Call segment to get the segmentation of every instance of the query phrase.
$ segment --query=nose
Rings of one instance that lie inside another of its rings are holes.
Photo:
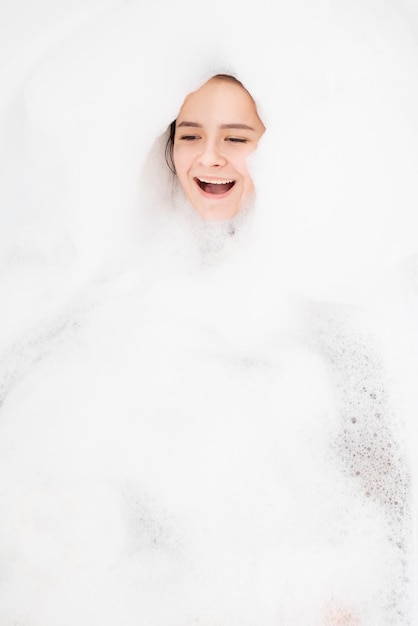
[[[218,144],[214,141],[207,141],[202,145],[202,149],[197,158],[199,164],[205,167],[219,167],[225,165],[227,161],[225,157],[222,153]]]

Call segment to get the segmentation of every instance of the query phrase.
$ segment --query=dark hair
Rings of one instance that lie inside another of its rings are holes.
[[[176,176],[173,153],[174,145],[174,141],[176,129],[176,120],[173,120],[168,128],[169,134],[166,144],[165,151],[165,159],[168,166],[172,173]],[[215,79],[227,81],[236,83],[245,89],[244,85],[234,76],[229,74],[228,74],[217,74],[213,76],[209,80]]]
[[[175,169],[173,153],[174,144],[174,140],[176,128],[176,119],[169,125],[169,137],[168,137],[165,149],[165,159],[168,166],[172,173],[176,176],[176,171]]]

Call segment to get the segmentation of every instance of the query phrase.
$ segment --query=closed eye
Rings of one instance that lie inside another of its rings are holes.
[[[233,137],[229,137],[225,140],[234,143],[247,143],[248,141],[248,139],[244,138]]]
[[[186,141],[192,141],[200,138],[199,136],[195,135],[183,135],[178,139]]]

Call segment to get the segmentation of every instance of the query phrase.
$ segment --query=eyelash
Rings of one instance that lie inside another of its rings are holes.
[[[242,138],[232,137],[228,137],[224,140],[231,142],[232,143],[242,143],[244,144],[248,142],[248,139]],[[180,137],[180,140],[185,141],[193,141],[197,139],[200,139],[200,137],[195,135],[185,135]]]

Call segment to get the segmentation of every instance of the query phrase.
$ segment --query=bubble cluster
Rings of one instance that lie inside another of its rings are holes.
[[[328,361],[330,374],[334,380],[339,412],[339,426],[333,444],[341,471],[354,490],[364,498],[376,504],[385,516],[387,545],[395,547],[396,563],[387,595],[388,623],[409,623],[412,598],[408,594],[413,567],[413,527],[411,477],[411,468],[409,462],[409,449],[405,440],[404,421],[401,409],[393,399],[393,381],[390,373],[385,367],[382,351],[374,329],[370,327],[366,314],[361,324],[361,313],[357,310],[341,306],[322,307],[314,305],[310,321],[312,332],[310,341]]]

